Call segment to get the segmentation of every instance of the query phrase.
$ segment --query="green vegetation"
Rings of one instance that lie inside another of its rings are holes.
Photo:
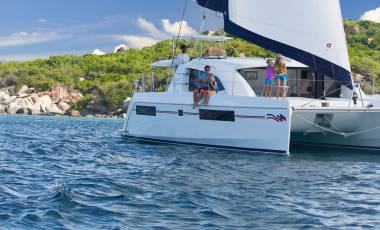
[[[47,60],[36,60],[22,63],[16,62],[0,63],[0,87],[15,85],[16,88],[25,85],[36,88],[40,92],[60,83],[81,91],[84,96],[83,100],[76,104],[74,108],[83,109],[90,102],[95,99],[99,100],[110,109],[115,110],[121,107],[124,99],[132,94],[134,82],[139,80],[142,72],[147,73],[146,84],[150,86],[150,73],[154,70],[148,65],[157,60],[167,59],[171,58],[171,41],[165,40],[153,46],[140,49],[131,49],[125,52],[100,56],[91,55],[77,56],[59,56],[51,57]],[[376,79],[380,83],[379,77],[380,73],[380,24],[371,22],[346,20],[345,25],[349,47],[349,51],[353,72]],[[225,45],[228,56],[239,56],[239,52],[245,56],[268,57],[273,57],[274,54],[255,45],[250,44],[240,39],[234,39]],[[171,71],[166,69],[154,69],[156,90],[162,91]],[[196,51],[190,48],[190,54],[195,57]],[[192,44],[187,44],[192,48]]]
[[[345,20],[345,27],[347,36],[347,40],[349,49],[350,60],[353,72],[358,73],[364,76],[368,76],[375,80],[378,87],[380,80],[380,24],[378,23],[367,21],[361,21]]]

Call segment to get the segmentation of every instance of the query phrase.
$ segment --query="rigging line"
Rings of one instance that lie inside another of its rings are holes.
[[[176,42],[176,47],[178,47],[179,38],[181,34],[183,24],[187,8],[188,2],[188,0],[186,0],[185,3],[184,9],[183,10],[182,17],[179,30]]]
[[[325,131],[333,133],[339,135],[346,137],[346,134],[344,133],[337,132],[333,130],[320,126],[299,115],[295,114],[292,115],[296,117],[297,117],[309,124],[313,126],[321,129]]]
[[[316,56],[312,55],[314,66],[314,70],[317,71],[318,71],[317,68],[316,59],[315,61],[315,57]]]
[[[241,53],[234,48],[232,44],[228,41],[226,39],[225,43],[227,43],[233,50],[238,56],[239,57],[241,57]]]
[[[380,129],[380,126],[378,127],[373,128],[357,132],[352,133],[338,132],[334,131],[334,130],[323,127],[316,124],[301,116],[302,115],[293,114],[293,116],[297,117],[309,124],[316,127],[328,132],[343,136],[343,137],[347,138],[353,136],[362,134],[367,133],[378,130]]]

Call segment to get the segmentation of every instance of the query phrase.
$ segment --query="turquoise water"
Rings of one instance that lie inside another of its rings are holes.
[[[75,119],[71,118],[47,117],[0,116],[0,229],[297,229],[301,228],[336,229],[378,228],[380,223],[380,156],[361,153],[326,152],[310,149],[294,149],[291,157],[179,146],[146,144],[121,139],[117,131],[122,125],[122,120]]]

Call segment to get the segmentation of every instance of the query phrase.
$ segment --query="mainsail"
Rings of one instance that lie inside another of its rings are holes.
[[[276,0],[197,0],[199,5],[224,14],[225,31],[233,35],[241,38],[267,49],[284,55],[307,65],[313,69],[330,77],[347,87],[352,89],[352,83],[351,72],[345,35],[339,0],[286,0],[282,1]]]

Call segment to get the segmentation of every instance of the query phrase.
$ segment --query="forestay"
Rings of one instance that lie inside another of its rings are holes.
[[[279,53],[305,64],[317,71],[326,75],[336,80],[343,85],[352,89],[352,80],[347,48],[339,0],[286,0],[282,1],[276,0],[197,0],[198,4],[216,11],[223,12],[225,21],[225,30],[229,33],[256,44],[277,53]]]

